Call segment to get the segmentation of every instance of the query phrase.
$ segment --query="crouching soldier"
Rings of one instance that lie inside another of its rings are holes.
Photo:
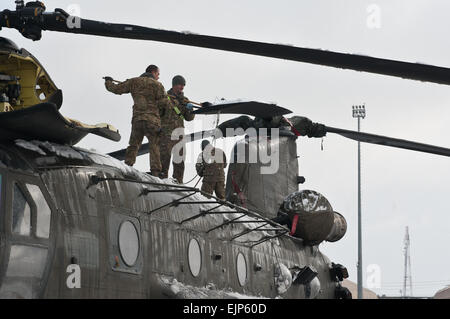
[[[213,147],[207,140],[203,140],[201,145],[202,149],[202,152],[197,159],[196,168],[198,175],[203,177],[203,182],[201,190],[204,192],[212,195],[214,191],[217,197],[223,200],[225,199],[225,169],[227,165],[227,162],[225,154],[221,149]]]

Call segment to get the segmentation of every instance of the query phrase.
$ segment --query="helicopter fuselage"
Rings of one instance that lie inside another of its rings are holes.
[[[307,246],[299,239],[287,235],[270,237],[271,231],[261,232],[256,229],[262,221],[252,215],[240,216],[238,210],[216,202],[196,192],[180,189],[175,184],[158,185],[164,182],[133,169],[110,157],[71,147],[50,143],[17,141],[0,145],[0,172],[1,196],[0,297],[17,298],[235,298],[243,295],[270,298],[333,298],[337,283],[330,279],[330,260],[319,251],[317,246]],[[293,284],[281,293],[274,276],[276,266],[282,264],[288,269],[309,267],[316,270],[321,289],[312,296],[310,284]]]

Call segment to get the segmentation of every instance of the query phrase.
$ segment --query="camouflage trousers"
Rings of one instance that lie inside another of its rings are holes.
[[[168,178],[168,173],[170,166],[170,161],[173,154],[173,147],[181,140],[172,140],[170,135],[163,134],[160,139],[161,164],[162,165],[161,178]],[[184,172],[185,168],[185,156],[183,148],[179,149],[179,154],[183,160],[179,163],[172,162],[173,164],[173,176],[179,183],[183,183]]]
[[[217,197],[224,200],[225,198],[225,183],[222,179],[222,181],[206,181],[208,182],[203,181],[201,190],[207,193],[212,195],[214,190]]]
[[[132,123],[132,129],[128,147],[126,151],[125,159],[125,163],[130,166],[133,166],[136,160],[136,157],[144,136],[149,140],[149,145],[150,153],[149,151],[151,174],[158,177],[161,171],[160,151],[159,147],[160,133],[160,127],[157,125],[148,121],[137,121]]]

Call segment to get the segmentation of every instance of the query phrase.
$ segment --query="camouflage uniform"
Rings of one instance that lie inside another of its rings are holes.
[[[167,106],[167,97],[163,85],[159,82],[148,76],[143,76],[129,79],[117,85],[111,81],[105,81],[106,89],[111,92],[117,94],[131,93],[134,101],[132,123],[132,129],[128,147],[126,151],[125,163],[130,166],[134,165],[138,151],[142,142],[144,136],[146,136],[150,143],[150,164],[152,175],[158,176],[161,170],[160,154],[159,145],[161,126],[160,115]]]
[[[197,160],[196,167],[197,173],[201,176],[203,176],[203,182],[201,190],[207,193],[212,195],[214,190],[217,197],[221,199],[225,199],[225,174],[224,170],[227,166],[227,162],[225,154],[222,150],[218,148],[213,148],[210,152],[207,147],[205,151],[200,154]],[[215,161],[215,157],[216,158],[220,159],[220,154],[222,154],[223,160],[218,162]]]
[[[189,102],[188,98],[184,96],[183,92],[177,95],[171,89],[167,92],[169,97],[170,103],[161,118],[161,126],[162,132],[160,140],[161,161],[162,167],[161,178],[167,178],[170,165],[170,161],[172,154],[172,149],[182,138],[175,140],[170,139],[173,131],[178,128],[184,128],[184,120],[191,121],[193,120],[195,116],[192,111],[186,108],[186,104]],[[185,168],[184,161],[185,155],[182,147],[179,154],[184,160],[180,163],[173,162],[173,176],[179,183],[183,183],[184,170]]]

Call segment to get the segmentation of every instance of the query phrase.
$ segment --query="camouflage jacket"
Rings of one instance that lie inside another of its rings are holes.
[[[180,127],[184,127],[184,120],[188,121],[192,121],[195,116],[191,110],[187,109],[186,105],[189,100],[183,93],[176,95],[171,88],[167,93],[168,95],[168,99],[170,102],[162,115],[161,120],[162,133],[169,136],[171,135],[173,130]]]
[[[149,77],[144,77],[142,76],[129,79],[119,84],[116,84],[110,81],[105,82],[106,89],[111,92],[117,94],[131,93],[132,97],[134,101],[132,123],[141,120],[150,121],[158,126],[161,124],[160,119],[160,114],[164,113],[165,109],[169,106],[167,102],[167,97],[163,85],[159,82]]]
[[[196,169],[199,176],[203,176],[203,182],[217,182],[225,180],[225,174],[224,170],[227,165],[227,161],[225,153],[219,148],[214,148],[210,149],[206,148],[204,152],[200,153],[196,165]]]

